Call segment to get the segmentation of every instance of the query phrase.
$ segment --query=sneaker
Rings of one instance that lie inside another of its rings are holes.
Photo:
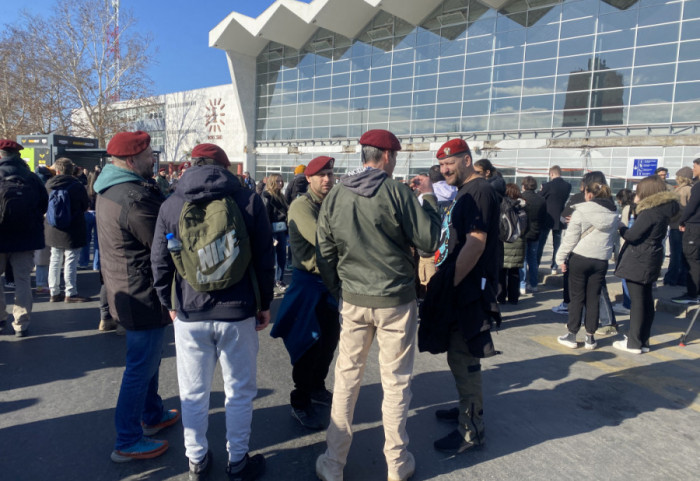
[[[60,302],[64,300],[64,295],[62,294],[59,294],[55,295],[51,295],[49,301],[52,302]]]
[[[332,473],[329,464],[330,462],[325,454],[321,454],[317,459],[315,465],[315,469],[317,477],[322,481],[342,481],[343,477],[343,470],[341,466],[338,474]]]
[[[624,307],[622,303],[617,303],[613,305],[613,310],[616,314],[625,315],[629,315],[631,310],[625,307]]]
[[[459,408],[455,407],[450,409],[443,409],[435,411],[435,415],[438,420],[446,423],[455,424],[458,422],[459,414]]]
[[[260,477],[265,472],[265,458],[261,453],[251,457],[247,453],[244,458],[239,462],[234,464],[229,462],[226,471],[229,481],[252,481]]]
[[[387,478],[388,481],[406,481],[410,479],[415,473],[415,458],[411,452],[408,451],[406,452],[407,458],[405,465],[406,467],[405,471],[405,475],[402,477],[389,474]]]
[[[434,442],[434,448],[438,451],[450,454],[458,454],[463,452],[483,445],[484,441],[483,434],[475,439],[468,441],[464,439],[458,430],[454,430],[445,437]]]
[[[203,460],[198,463],[193,463],[190,459],[189,464],[189,470],[188,477],[189,481],[201,481],[205,479],[207,475],[210,470],[212,462],[212,454],[211,450],[208,450]]]
[[[618,330],[616,325],[606,325],[608,326],[604,326],[598,327],[600,328],[596,330],[595,335],[603,336],[608,335],[614,334],[618,334]]]
[[[568,304],[563,302],[556,306],[551,309],[555,313],[564,315],[568,315]]]
[[[172,409],[168,411],[164,411],[162,415],[161,420],[158,424],[152,425],[147,425],[142,422],[143,435],[147,436],[152,436],[156,434],[163,429],[172,425],[176,423],[181,417],[177,409]]]
[[[680,304],[697,304],[699,300],[695,297],[689,296],[686,292],[685,294],[672,298],[672,302]]]
[[[325,423],[321,420],[319,415],[311,404],[306,409],[300,409],[292,407],[291,411],[291,415],[300,422],[301,425],[309,429],[316,430],[321,430],[326,428]]]
[[[576,340],[576,336],[577,335],[570,332],[565,335],[561,336],[560,335],[557,339],[559,343],[565,346],[573,349],[578,348],[578,344]]]
[[[15,337],[20,338],[27,337],[28,335],[28,330],[24,329],[26,330],[15,330]]]
[[[526,295],[527,293],[527,292],[526,288],[520,288],[519,292],[520,292],[521,295]]]
[[[641,348],[641,352],[643,353],[647,353],[650,352],[650,347],[646,346],[642,346]]]
[[[310,395],[311,402],[314,403],[326,406],[331,406],[332,402],[332,392],[324,388],[325,389],[320,389],[312,392]]]
[[[551,275],[556,275],[558,274],[558,270],[556,268],[552,268],[551,271]]]
[[[145,437],[142,437],[140,441],[129,447],[119,450],[114,450],[111,454],[111,460],[117,463],[128,462],[137,459],[150,459],[162,455],[168,448],[168,442],[164,440],[157,440]]]
[[[100,320],[100,322],[98,328],[99,331],[112,331],[117,329],[117,322],[112,319],[103,319],[105,320]]]
[[[38,294],[47,294],[50,292],[48,287],[44,286],[37,286],[35,289],[35,293]]]
[[[67,303],[82,303],[91,301],[92,299],[75,294],[76,295],[70,296],[66,296],[64,302]]]
[[[587,350],[593,350],[597,347],[597,343],[595,340],[593,335],[586,334],[585,338],[584,347]]]
[[[616,349],[627,352],[633,354],[640,354],[643,352],[642,349],[638,349],[630,348],[627,347],[627,339],[623,339],[625,340],[620,340],[613,342],[613,347]]]

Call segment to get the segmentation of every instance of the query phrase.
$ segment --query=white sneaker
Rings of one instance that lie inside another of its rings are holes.
[[[613,310],[616,314],[625,315],[629,315],[631,310],[625,307],[624,307],[622,303],[617,303],[613,305]]]
[[[628,348],[627,345],[627,339],[623,339],[625,340],[621,340],[613,342],[613,347],[619,350],[627,352],[633,354],[640,354],[642,353],[642,349],[638,349]]]
[[[556,275],[558,274],[558,270],[556,269],[552,269],[551,271],[551,275]]]
[[[557,306],[553,307],[552,310],[555,313],[564,315],[568,315],[568,304],[567,304],[563,302]]]
[[[527,293],[527,292],[526,288],[520,288],[520,290],[519,290],[521,295],[526,295]]]

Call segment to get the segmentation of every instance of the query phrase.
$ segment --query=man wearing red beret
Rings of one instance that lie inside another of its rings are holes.
[[[305,173],[308,184],[308,191],[292,202],[288,212],[288,225],[293,267],[292,281],[282,302],[271,335],[283,338],[293,364],[292,377],[295,389],[290,393],[291,413],[302,425],[310,429],[325,429],[323,418],[313,404],[331,406],[332,396],[325,386],[325,380],[337,346],[340,328],[338,316],[338,303],[321,279],[316,260],[316,235],[318,215],[323,201],[334,186],[333,166],[335,159],[327,156],[315,157],[306,167]]]
[[[410,248],[414,246],[425,251],[434,251],[438,246],[440,231],[440,219],[430,180],[424,176],[413,180],[425,198],[422,206],[408,186],[392,179],[400,143],[392,133],[384,130],[372,130],[364,133],[360,140],[363,166],[345,175],[324,200],[318,218],[317,265],[326,285],[331,289],[341,284],[342,323],[336,367],[331,419],[327,434],[327,450],[316,461],[316,473],[324,481],[341,480],[352,438],[352,420],[365,363],[373,338],[377,336],[383,392],[382,416],[385,438],[384,454],[387,462],[389,480],[405,480],[415,472],[414,456],[407,450],[408,436],[405,428],[411,395],[410,384],[414,362],[417,319],[415,280],[416,267]]]
[[[480,358],[496,354],[490,335],[491,320],[500,321],[494,288],[498,274],[499,199],[495,190],[474,168],[469,147],[463,139],[453,139],[442,145],[437,154],[441,172],[447,183],[460,189],[443,222],[443,236],[437,261],[438,271],[432,279],[421,308],[421,326],[419,330],[419,348],[434,353],[446,351],[448,363],[455,379],[459,396],[459,408],[436,411],[438,419],[457,424],[457,429],[433,444],[436,450],[455,455],[484,443],[483,404],[480,365]]]
[[[13,328],[17,337],[27,336],[32,306],[31,273],[34,264],[33,260],[34,250],[44,249],[44,214],[47,209],[48,195],[41,180],[29,168],[26,162],[18,155],[23,146],[9,139],[0,139],[0,273],[4,272],[8,264],[12,267],[15,280],[15,294],[13,312]],[[0,330],[4,329],[8,317],[5,300],[4,285],[0,281]]]
[[[258,331],[264,330],[270,320],[270,307],[273,297],[274,266],[271,228],[261,198],[241,184],[227,168],[231,164],[224,150],[213,144],[199,144],[192,151],[192,166],[182,176],[174,193],[163,204],[158,215],[151,256],[154,284],[161,303],[168,308],[174,326],[178,376],[186,454],[189,461],[189,479],[203,479],[213,466],[207,436],[210,393],[217,360],[220,364],[225,386],[226,435],[228,455],[227,472],[230,479],[253,480],[262,475],[266,466],[263,454],[249,455],[253,401],[257,393],[256,376],[256,361],[258,350]],[[203,222],[184,225],[180,218],[192,219],[188,213],[193,205],[207,212]],[[171,253],[168,237],[185,245]],[[223,213],[216,221],[206,222],[212,211]],[[200,235],[184,232],[193,225]],[[196,236],[202,244],[192,244],[190,239]],[[174,262],[176,258],[182,261],[177,270]],[[185,263],[197,266],[189,270],[184,267]],[[188,257],[187,250],[195,253]]]
[[[166,197],[169,195],[170,185],[167,179],[166,175],[167,169],[163,166],[159,168],[158,173],[155,180],[162,194]]]
[[[101,270],[112,316],[126,329],[126,363],[115,413],[115,423],[117,438],[111,458],[115,463],[157,457],[167,450],[169,442],[150,438],[161,430],[176,423],[181,416],[177,410],[165,410],[158,392],[159,367],[161,359],[165,329],[171,322],[168,312],[159,301],[152,280],[150,255],[157,216],[164,198],[153,179],[154,158],[150,144],[150,136],[145,132],[118,132],[110,141],[107,147],[112,163],[105,166],[93,187],[98,194],[96,204],[96,218],[100,243]]]

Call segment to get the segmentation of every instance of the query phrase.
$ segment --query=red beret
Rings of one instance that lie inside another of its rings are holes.
[[[327,169],[332,169],[334,165],[335,159],[331,157],[325,156],[319,156],[310,161],[306,168],[304,172],[306,176],[311,176],[315,175],[321,171]]]
[[[225,167],[230,167],[230,162],[224,150],[215,144],[207,143],[199,144],[192,149],[191,158],[209,158],[214,160],[218,164]]]
[[[137,155],[144,151],[149,147],[151,139],[149,134],[143,131],[136,131],[134,132],[120,132],[113,136],[109,142],[107,148],[107,153],[112,156],[119,157],[128,157]]]
[[[438,160],[440,160],[463,153],[467,153],[471,155],[469,147],[465,141],[461,139],[452,139],[442,145],[438,151],[436,156]]]
[[[366,145],[375,147],[384,150],[401,151],[401,144],[395,135],[387,130],[375,129],[366,132],[361,136],[359,144]]]
[[[167,170],[165,166],[161,166],[158,171],[159,172],[165,172]]]
[[[7,139],[0,139],[0,150],[16,150],[18,151],[23,149],[23,146],[14,141]]]
[[[183,163],[182,163],[179,168],[180,171],[183,171],[191,167],[191,162],[187,161]]]

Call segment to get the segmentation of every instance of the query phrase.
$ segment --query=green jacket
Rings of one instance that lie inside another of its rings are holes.
[[[319,197],[309,189],[306,194],[302,194],[292,202],[288,211],[288,222],[289,240],[292,253],[292,261],[293,267],[316,275],[320,274],[316,261],[316,239],[317,221],[322,201]]]
[[[434,195],[425,195],[423,207],[408,187],[390,178],[381,170],[365,167],[349,173],[335,186],[324,200],[319,213],[317,236],[317,265],[324,281],[334,295],[339,295],[332,288],[340,283],[340,295],[342,299],[356,306],[375,308],[394,307],[416,299],[415,276],[416,268],[411,249],[415,247],[424,251],[435,251],[439,243],[441,223]]]

